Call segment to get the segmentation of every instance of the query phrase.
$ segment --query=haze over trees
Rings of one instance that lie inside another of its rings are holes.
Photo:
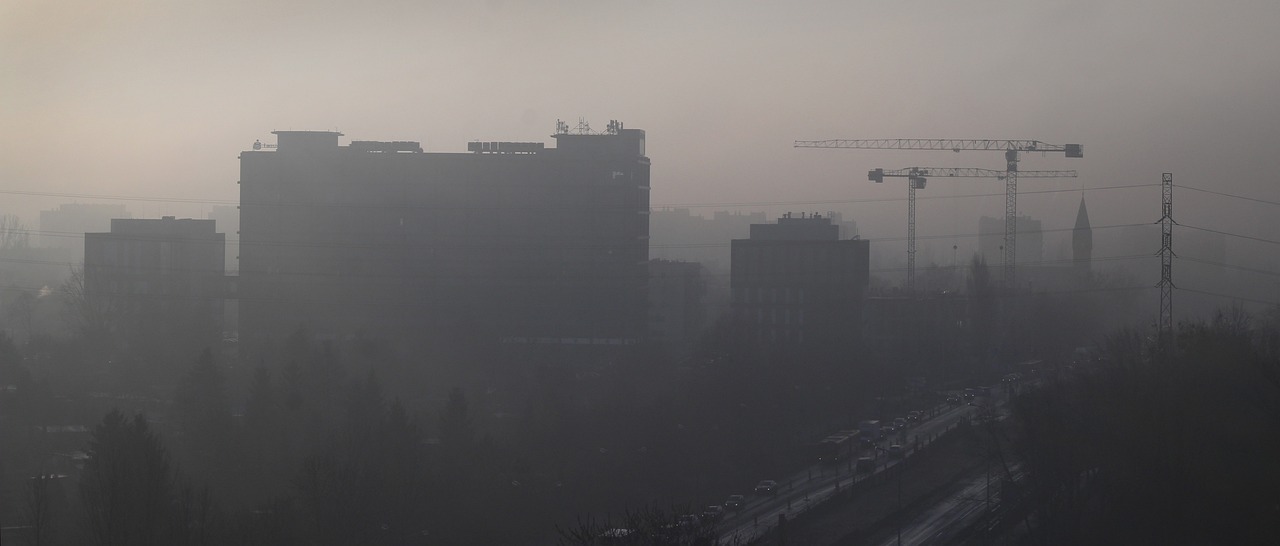
[[[1146,542],[1169,544],[1269,544],[1280,540],[1280,520],[1276,516],[1280,477],[1275,463],[1280,456],[1280,354],[1280,307],[1261,317],[1252,317],[1236,309],[1221,311],[1210,320],[1184,323],[1178,327],[1175,347],[1165,351],[1139,330],[1125,329],[1104,338],[1099,361],[1084,363],[1018,398],[1014,406],[1021,440],[1018,451],[1030,468],[1030,491],[1038,541],[1048,544],[1126,544]]]

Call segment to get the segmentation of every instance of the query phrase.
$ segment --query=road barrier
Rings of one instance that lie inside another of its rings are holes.
[[[858,485],[866,483],[883,484],[892,478],[888,469],[892,467],[902,470],[913,464],[912,459],[922,453],[931,452],[938,444],[938,440],[946,438],[949,433],[959,429],[964,420],[958,420],[945,427],[942,431],[933,433],[931,438],[927,435],[925,442],[917,445],[903,454],[892,466],[889,461],[882,462],[870,475],[857,475],[852,460],[847,467],[851,476],[847,482],[840,477],[839,465],[835,467],[837,476],[833,489],[827,490],[817,495],[811,495],[806,491],[802,499],[793,504],[793,499],[788,499],[786,511],[782,515],[794,525],[795,520],[832,501],[851,501],[863,488]],[[776,525],[769,525],[760,529],[758,519],[753,517],[754,536],[748,540],[747,544],[763,543],[766,538],[775,534],[778,529]],[[793,484],[788,481],[786,490],[793,491]],[[808,479],[812,482],[812,470],[810,469]],[[847,484],[842,487],[842,482]]]

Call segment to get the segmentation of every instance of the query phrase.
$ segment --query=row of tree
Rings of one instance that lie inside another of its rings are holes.
[[[1140,330],[1123,330],[1106,338],[1100,358],[1016,399],[1015,410],[1020,422],[1019,448],[1031,471],[1031,503],[1041,544],[1280,544],[1280,398],[1280,313],[1275,308],[1268,315],[1256,320],[1237,310],[1220,313],[1212,321],[1185,323],[1177,328],[1176,347],[1163,346]]]

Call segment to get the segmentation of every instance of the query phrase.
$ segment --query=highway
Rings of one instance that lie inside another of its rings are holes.
[[[956,484],[943,500],[923,511],[903,526],[900,540],[896,534],[878,543],[884,546],[938,544],[951,544],[963,532],[978,521],[987,511],[989,501],[993,503],[1000,501],[996,493],[1001,471],[995,467],[974,472]],[[988,498],[988,485],[993,496]],[[1013,471],[1017,473],[1016,466]]]
[[[780,516],[785,514],[789,520],[829,498],[839,490],[845,490],[856,480],[866,479],[871,473],[856,475],[851,472],[852,460],[835,465],[816,464],[784,479],[778,479],[780,491],[774,496],[763,496],[744,491],[748,501],[741,511],[727,516],[720,524],[722,538],[727,541],[737,540],[739,544],[749,543],[776,526]],[[979,407],[963,405],[944,409],[935,417],[921,422],[876,444],[879,453],[875,473],[883,472],[902,460],[890,457],[883,451],[890,443],[899,442],[908,449],[903,457],[911,457],[916,440],[921,442],[941,435],[959,422],[970,419],[977,414]],[[863,449],[862,453],[871,454],[870,449]]]

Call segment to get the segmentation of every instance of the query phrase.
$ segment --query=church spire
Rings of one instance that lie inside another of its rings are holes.
[[[1091,266],[1092,240],[1092,233],[1085,201],[1082,194],[1072,235],[1073,264],[1075,268],[1079,270],[1083,279],[1087,279]]]

